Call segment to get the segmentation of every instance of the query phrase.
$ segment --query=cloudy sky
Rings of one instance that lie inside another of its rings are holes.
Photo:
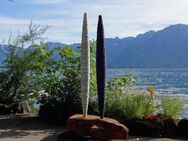
[[[48,30],[44,36],[50,41],[55,41],[67,43],[80,42],[81,34],[82,21],[83,13],[87,11],[88,16],[90,39],[94,39],[96,35],[97,15],[102,14],[105,27],[105,37],[117,37],[123,38],[129,36],[135,36],[140,33],[143,33],[150,30],[159,30],[165,27],[170,25],[179,23],[188,24],[188,0],[12,0],[15,2],[10,2],[7,0],[1,0],[0,7],[0,40],[7,40],[11,31],[15,35],[18,31],[23,32],[26,30],[31,20],[35,23],[42,25],[50,25],[53,27]]]

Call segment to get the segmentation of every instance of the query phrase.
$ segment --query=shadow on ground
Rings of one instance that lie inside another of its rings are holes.
[[[30,138],[36,139],[33,141],[53,141],[57,140],[58,135],[64,131],[64,127],[60,127],[48,125],[40,121],[37,116],[31,115],[9,115],[7,116],[0,116],[0,141],[8,140],[10,139],[14,141],[24,140],[25,141],[25,139],[29,141],[30,141]]]
[[[77,136],[69,132],[65,132],[66,130],[62,127],[48,125],[40,121],[37,117],[38,116],[30,115],[10,115],[8,116],[0,116],[0,141],[57,141],[59,136],[59,141],[87,141],[87,139],[84,139]],[[144,141],[184,141],[182,140],[175,139],[159,138],[145,138],[147,137],[140,138],[134,137],[130,137],[126,140],[129,141],[137,141],[135,140]],[[88,140],[91,141],[93,140]]]

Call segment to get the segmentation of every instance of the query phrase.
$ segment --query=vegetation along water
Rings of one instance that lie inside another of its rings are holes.
[[[174,95],[180,97],[181,97],[186,101],[184,102],[188,101],[188,68],[108,68],[107,71],[107,78],[110,79],[114,78],[115,76],[119,76],[129,72],[131,72],[137,76],[138,78],[138,87],[146,87],[149,85],[153,85],[156,89],[157,93],[160,95],[166,95],[164,94],[171,95],[169,94]],[[188,103],[186,103],[184,112],[182,116],[184,117],[188,117]]]

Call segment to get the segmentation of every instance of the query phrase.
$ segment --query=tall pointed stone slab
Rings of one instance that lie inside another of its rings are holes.
[[[89,96],[90,80],[90,49],[88,37],[88,28],[87,19],[87,15],[88,14],[84,13],[84,18],[83,23],[82,34],[81,51],[81,87],[82,99],[82,103],[83,115],[86,119],[88,110]]]
[[[78,114],[74,115],[67,120],[66,127],[71,131],[80,136],[84,137],[88,137],[101,140],[120,139],[126,139],[128,136],[129,131],[128,128],[114,119],[104,117],[105,97],[105,57],[104,36],[104,32],[103,27],[102,16],[99,16],[98,26],[97,33],[97,50],[96,55],[97,77],[98,99],[99,106],[100,116],[91,115],[87,115],[88,102],[89,96],[89,70],[90,72],[89,66],[90,62],[89,61],[90,52],[89,48],[87,24],[87,16],[88,15],[84,14],[82,45],[81,58],[81,79],[82,101],[83,111],[84,117],[82,114]]]
[[[97,35],[96,52],[96,65],[97,81],[97,85],[98,97],[98,101],[100,116],[102,118],[104,117],[105,105],[105,77],[106,79],[105,75],[106,71],[105,67],[106,67],[105,57],[105,53],[104,38],[104,32],[102,16],[100,15],[98,19]]]

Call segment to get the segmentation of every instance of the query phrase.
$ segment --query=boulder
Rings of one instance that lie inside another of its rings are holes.
[[[178,133],[178,129],[177,131],[178,127],[176,121],[172,119],[167,119],[163,121],[163,136],[170,137],[175,137],[179,134],[176,133]]]
[[[161,137],[162,124],[161,121],[150,119],[145,120],[147,119],[145,119],[134,118],[124,121],[124,124],[128,127],[130,131],[130,135],[139,136],[148,136]]]
[[[180,135],[187,138],[188,136],[188,119],[183,119],[179,121],[178,126],[178,131]]]
[[[106,118],[106,117],[102,119],[98,116],[92,115],[88,115],[87,118],[83,118],[83,115],[81,114],[77,114],[75,115],[74,115],[67,120],[67,125],[66,123],[67,128],[78,135],[85,137],[90,137],[103,140],[118,139],[125,139],[128,137],[128,133],[129,131],[127,127],[120,123],[116,120],[111,118]]]

